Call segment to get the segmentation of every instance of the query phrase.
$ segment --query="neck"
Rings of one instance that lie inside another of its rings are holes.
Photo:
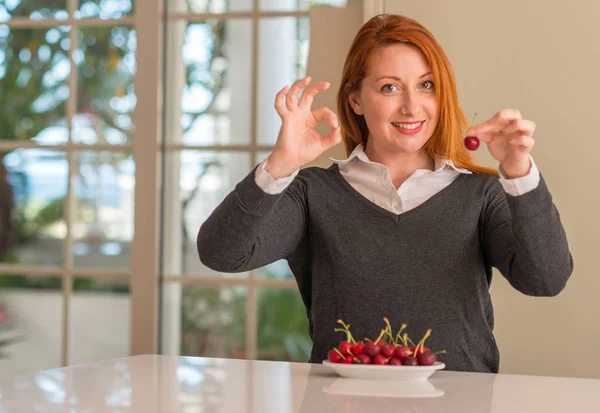
[[[413,173],[419,169],[423,169],[434,170],[435,166],[434,160],[428,155],[424,148],[416,152],[394,152],[387,150],[382,150],[369,143],[365,149],[365,152],[370,161],[379,163],[387,167],[392,181],[396,189],[400,187],[404,181],[410,177]]]

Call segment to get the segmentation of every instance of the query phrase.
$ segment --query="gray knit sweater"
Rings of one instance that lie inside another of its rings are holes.
[[[334,331],[340,318],[350,324],[355,339],[376,338],[384,326],[383,317],[388,317],[395,331],[405,321],[409,336],[416,342],[430,327],[433,333],[425,345],[433,350],[447,350],[438,359],[445,362],[449,371],[499,372],[499,352],[493,335],[494,317],[489,291],[493,266],[520,292],[533,296],[554,296],[564,288],[572,272],[573,264],[565,232],[543,177],[536,189],[518,197],[507,196],[496,177],[477,174],[462,174],[447,187],[413,210],[396,215],[367,200],[342,177],[336,164],[328,168],[304,168],[282,194],[266,194],[255,183],[254,170],[227,196],[200,228],[197,243],[201,262],[214,270],[233,273],[258,268],[283,258],[287,260],[295,277],[306,308],[313,345],[310,362],[318,363],[327,358],[328,351],[343,339],[343,334]]]

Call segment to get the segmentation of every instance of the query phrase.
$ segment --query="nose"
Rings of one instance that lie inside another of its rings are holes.
[[[419,104],[418,99],[412,92],[408,92],[403,95],[402,108],[402,114],[407,115],[414,115],[420,113],[421,109]]]

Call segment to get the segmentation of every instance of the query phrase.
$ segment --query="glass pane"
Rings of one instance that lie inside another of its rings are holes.
[[[167,90],[173,103],[166,108],[177,108],[168,112],[168,117],[179,121],[166,123],[175,127],[166,134],[171,143],[181,137],[183,144],[205,145],[250,144],[251,106],[251,62],[252,50],[251,21],[244,19],[227,20],[216,20],[187,24],[180,22],[171,24],[171,36],[182,39],[183,45],[182,49],[170,48],[168,61],[173,62],[168,69],[171,86]]]
[[[59,144],[66,143],[68,136],[65,120],[65,103],[69,93],[67,82],[71,69],[67,54],[69,48],[68,27],[55,27],[47,29],[12,29],[5,25],[0,25],[0,139],[13,141],[33,139],[42,144]]]
[[[308,362],[312,346],[312,342],[308,333],[308,321],[305,308],[298,290],[263,288],[258,291],[258,309],[257,346],[259,359]]]
[[[74,243],[73,247],[74,263],[76,267],[128,270],[130,266],[131,250],[134,228],[134,203],[135,167],[132,157],[126,154],[101,151],[83,151],[75,154],[75,173],[73,188],[76,198],[75,203],[73,231]]]
[[[186,356],[224,357],[231,358],[245,358],[246,316],[246,290],[242,287],[220,288],[183,287],[181,294],[180,354]],[[172,299],[169,297],[164,297],[165,301]],[[177,332],[174,328],[173,334]]]
[[[74,13],[75,18],[89,18],[112,19],[116,19],[124,17],[128,15],[132,15],[134,10],[132,0],[80,0],[80,4],[79,9]]]
[[[259,144],[270,145],[275,143],[282,121],[274,108],[275,95],[286,85],[291,86],[293,82],[305,76],[308,52],[310,24],[309,18],[282,17],[261,19],[259,25],[259,43],[258,48],[259,54],[257,99],[258,109],[257,135]]]
[[[136,68],[135,54],[136,48],[136,32],[128,27],[116,26],[118,27],[103,27],[83,28],[79,33],[77,49],[74,53],[74,59],[78,67],[78,92],[77,113],[73,121],[73,141],[77,143],[92,144],[129,144],[133,133],[132,115],[136,104],[133,81]]]
[[[257,151],[257,156],[256,163],[258,164],[264,161],[271,153],[271,151],[259,151],[258,153]]]
[[[49,1],[29,0],[4,0],[0,2],[0,21],[6,21],[12,18],[17,17],[21,18],[28,17],[34,20],[51,19],[55,19],[64,20],[68,18],[68,14],[66,5],[68,0],[53,0]]]
[[[304,11],[318,7],[325,7],[329,6],[336,7],[347,7],[347,0],[260,0],[260,6],[261,10],[276,11]]]
[[[68,364],[77,364],[95,361],[130,356],[130,305],[129,282],[121,280],[101,280],[89,278],[74,278],[73,283],[73,289],[69,309],[69,347]]]
[[[0,260],[9,263],[46,266],[61,266],[63,262],[63,240],[66,235],[66,226],[64,216],[64,201],[67,193],[68,163],[64,153],[47,149],[19,149],[6,153],[0,153],[2,160],[0,164],[0,192],[6,195],[12,191],[12,196],[1,197],[0,214]],[[12,242],[6,241],[12,238]]]
[[[225,274],[216,272],[204,266],[199,259],[196,244],[197,235],[200,226],[226,196],[250,171],[250,154],[243,152],[218,152],[186,150],[180,153],[169,154],[166,172],[166,190],[164,202],[165,211],[163,226],[165,232],[163,248],[167,251],[165,259],[165,274],[188,275],[247,277],[248,273]],[[179,193],[172,192],[172,188],[176,188],[179,181]]]
[[[44,369],[60,367],[61,362],[62,324],[62,310],[63,306],[62,283],[60,277],[37,277],[3,274],[0,278],[0,377],[9,377],[19,374]]]
[[[286,260],[283,259],[256,270],[256,274],[260,277],[269,279],[286,280],[295,280],[294,276]]]
[[[253,0],[189,0],[185,1],[179,0],[167,0],[169,12],[174,13],[222,13],[230,11],[250,11],[253,6]]]

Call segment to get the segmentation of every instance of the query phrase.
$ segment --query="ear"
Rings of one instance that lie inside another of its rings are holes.
[[[360,97],[359,97],[357,92],[352,92],[349,97],[349,102],[352,108],[357,115],[363,115],[364,113],[362,110],[360,102]]]

